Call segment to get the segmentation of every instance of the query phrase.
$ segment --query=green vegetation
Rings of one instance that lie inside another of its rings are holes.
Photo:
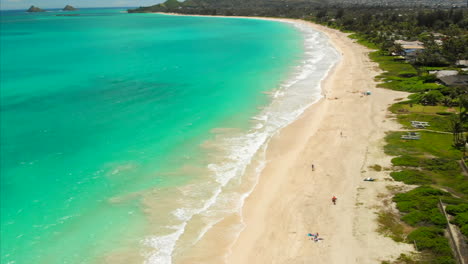
[[[396,204],[398,209],[405,214],[402,218],[403,221],[412,226],[435,226],[440,228],[444,228],[446,224],[446,221],[442,213],[438,209],[437,205],[440,197],[449,196],[449,193],[427,186],[422,186],[405,193],[400,193],[395,195],[393,199]]]
[[[418,250],[422,251],[430,254],[431,260],[426,263],[443,264],[455,264],[450,247],[447,240],[443,235],[444,231],[443,229],[435,227],[420,227],[408,235],[408,239],[414,242]]]
[[[162,4],[130,10],[128,12],[171,12],[191,14],[284,17],[305,19],[347,32],[353,33],[350,37],[366,47],[375,50],[369,56],[384,72],[377,77],[380,87],[394,90],[410,92],[409,100],[396,103],[390,108],[404,128],[419,133],[421,139],[415,140],[400,139],[408,132],[392,132],[387,135],[386,153],[395,157],[391,160],[395,170],[390,175],[394,180],[420,186],[408,192],[395,194],[393,200],[401,214],[401,220],[393,212],[382,212],[378,215],[380,226],[379,231],[396,240],[415,244],[421,253],[417,256],[402,255],[392,263],[455,263],[447,240],[443,234],[447,224],[445,218],[438,207],[439,198],[447,205],[447,213],[452,216],[451,222],[460,227],[463,234],[468,235],[468,182],[460,167],[459,163],[465,155],[468,127],[468,87],[445,82],[446,86],[434,75],[428,72],[434,70],[460,70],[456,60],[468,60],[468,8],[420,8],[416,9],[391,7],[345,6],[327,5],[318,0],[279,1],[261,0],[250,1],[234,0],[187,0],[183,2],[169,0]],[[424,49],[417,52],[406,50],[395,40],[418,41],[424,44]],[[420,121],[429,122],[430,126],[421,129],[412,127],[411,121]],[[382,167],[376,164],[368,168],[381,172]]]
[[[430,126],[426,128],[435,131],[447,132],[451,132],[451,120],[457,116],[449,113],[443,116],[438,114],[426,114],[412,113],[410,114],[402,114],[397,117],[399,122],[404,125],[405,128],[410,129],[415,129],[411,125],[411,121],[418,121],[429,122]],[[447,115],[451,116],[453,118],[448,118]]]
[[[383,211],[378,214],[378,219],[379,227],[377,231],[382,234],[393,239],[393,240],[398,242],[402,242],[406,240],[406,236],[405,229],[404,225],[400,221],[398,216],[388,211]]]
[[[396,194],[393,199],[401,213],[401,221],[412,227],[412,231],[408,231],[390,211],[380,212],[378,218],[380,224],[379,231],[397,241],[406,241],[414,244],[421,253],[418,257],[402,255],[394,263],[455,263],[448,241],[443,235],[447,224],[445,218],[438,207],[439,198],[446,203],[449,214],[453,215],[452,223],[459,226],[463,234],[468,235],[468,182],[462,172],[458,162],[464,154],[462,146],[466,143],[465,131],[468,131],[468,118],[466,114],[468,87],[449,87],[439,84],[436,76],[429,74],[429,70],[457,69],[450,65],[457,59],[468,58],[467,31],[465,26],[463,30],[452,22],[433,30],[453,29],[459,33],[449,38],[464,42],[465,48],[458,46],[453,48],[458,50],[449,55],[448,46],[436,46],[432,33],[424,33],[424,27],[433,27],[426,17],[442,19],[445,15],[438,11],[420,12],[414,21],[393,16],[394,22],[388,23],[386,15],[377,15],[363,14],[356,19],[345,21],[327,21],[321,17],[314,20],[336,28],[358,32],[350,36],[359,43],[376,51],[370,53],[370,58],[377,63],[384,72],[377,77],[379,87],[412,93],[407,101],[400,101],[389,108],[397,116],[397,120],[407,129],[416,130],[420,135],[420,140],[405,140],[400,138],[407,132],[394,132],[387,135],[386,153],[393,156],[392,163],[396,170],[389,174],[394,180],[421,186],[409,192]],[[400,56],[392,56],[392,53],[401,53],[402,48],[393,43],[393,39],[421,40],[427,49],[412,61],[405,60]],[[412,127],[411,121],[429,122],[430,126],[421,129]],[[380,16],[384,20],[385,24],[373,19]]]
[[[451,195],[443,191],[426,186],[422,186],[405,193],[396,194],[393,199],[396,203],[399,210],[404,213],[402,220],[406,223],[416,228],[407,236],[407,240],[414,243],[417,249],[424,252],[427,263],[456,263],[453,259],[451,250],[448,242],[444,235],[444,229],[447,223],[445,218],[438,208],[439,198]]]
[[[452,135],[448,134],[442,134],[433,132],[423,131],[421,133],[421,140],[406,141],[399,137],[405,133],[399,132],[390,133],[386,138],[388,144],[384,147],[384,151],[389,155],[393,156],[408,155],[412,155],[422,157],[438,157],[458,160],[461,156],[461,151],[458,149],[452,146]]]
[[[356,33],[349,35],[349,38],[354,39],[358,42],[356,43],[358,43],[371,49],[379,49],[379,46],[376,44],[367,40],[364,36],[358,33]]]
[[[405,254],[400,254],[400,255],[394,262],[386,261],[382,261],[382,264],[403,264],[401,263],[410,264],[415,264],[420,263],[414,256],[410,256]]]
[[[446,212],[454,217],[452,221],[451,222],[456,225],[460,226],[461,231],[467,238],[468,236],[468,204],[464,203],[460,203],[462,204],[454,205],[450,205],[446,207]]]
[[[391,111],[397,115],[397,120],[407,129],[420,133],[420,140],[405,140],[400,138],[407,132],[394,132],[387,135],[386,153],[393,156],[392,163],[396,170],[390,174],[394,180],[421,186],[409,192],[396,194],[393,199],[401,213],[401,220],[414,228],[409,232],[391,212],[379,212],[380,232],[398,241],[413,242],[422,253],[418,258],[402,255],[393,263],[455,263],[448,241],[443,235],[447,222],[437,205],[440,198],[447,205],[447,212],[453,216],[452,223],[460,227],[463,234],[468,235],[468,183],[458,163],[464,155],[463,147],[467,140],[465,133],[468,129],[468,88],[463,86],[448,87],[439,83],[436,75],[428,74],[430,70],[457,69],[454,64],[455,60],[468,58],[468,32],[465,25],[460,27],[464,12],[458,12],[455,19],[453,12],[433,11],[421,11],[411,19],[409,13],[397,17],[395,12],[372,14],[353,15],[358,18],[346,20],[346,15],[332,21],[326,19],[332,14],[317,16],[314,21],[347,31],[356,31],[351,37],[359,43],[376,51],[370,53],[370,58],[377,63],[384,72],[377,77],[380,87],[394,90],[410,92],[409,100],[399,102],[390,107]],[[402,54],[402,48],[392,41],[396,39],[421,40],[426,49],[411,60],[391,54]],[[441,32],[453,46],[435,44],[435,39],[433,34],[435,30]],[[430,126],[423,129],[413,127],[411,121],[429,122]],[[447,21],[444,25],[438,24],[443,20]],[[454,20],[448,21],[451,16]]]
[[[432,106],[419,105],[419,104],[414,105],[411,103],[407,101],[399,103],[393,105],[389,108],[392,112],[397,114],[400,113],[409,113],[430,114],[438,114],[443,115],[452,114],[457,111],[456,110],[456,109],[440,105]]]
[[[452,134],[443,134],[431,132],[421,132],[421,140],[406,141],[401,139],[402,132],[395,132],[387,135],[387,140],[388,144],[384,148],[387,154],[398,157],[392,159],[393,166],[398,166],[403,170],[396,172],[392,172],[391,175],[395,180],[403,182],[407,184],[417,184],[421,185],[428,184],[436,184],[450,189],[459,196],[464,196],[468,195],[468,182],[462,172],[458,161],[462,154],[460,150],[452,146]]]
[[[369,166],[369,168],[375,171],[382,171],[383,168],[381,168],[383,167],[377,164],[373,164],[375,165]]]
[[[381,51],[376,51],[369,54],[370,58],[374,61],[378,63],[380,67],[384,72],[378,77],[386,81],[385,78],[406,75],[409,73],[416,75],[417,73],[416,69],[412,65],[408,63],[403,60],[397,60],[392,56],[388,55]]]

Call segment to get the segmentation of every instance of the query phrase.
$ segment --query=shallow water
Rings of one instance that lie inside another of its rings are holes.
[[[338,57],[322,35],[284,23],[250,19],[199,17],[179,17],[151,14],[127,14],[118,9],[86,9],[74,12],[80,16],[54,16],[63,12],[28,14],[20,12],[2,12],[0,42],[1,156],[1,263],[102,263],[120,255],[144,259],[149,263],[171,263],[173,252],[183,255],[184,249],[196,244],[210,226],[227,214],[238,211],[246,194],[255,184],[255,178],[243,179],[245,169],[277,130],[293,120],[311,103],[320,97],[319,82]],[[186,230],[191,230],[191,236],[183,235]]]

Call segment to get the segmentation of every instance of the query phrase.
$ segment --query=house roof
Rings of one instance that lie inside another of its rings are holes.
[[[403,49],[424,49],[424,46],[422,42],[418,41],[409,41],[399,40],[395,40],[395,44],[396,43],[401,45]]]
[[[450,76],[446,76],[438,78],[446,85],[449,86],[451,86],[468,85],[468,75],[452,75]]]
[[[434,74],[439,78],[446,76],[457,75],[458,73],[458,71],[454,70],[442,70],[438,71],[429,71],[430,74]]]
[[[458,60],[457,62],[456,60],[456,65],[464,66],[468,66],[468,60]]]

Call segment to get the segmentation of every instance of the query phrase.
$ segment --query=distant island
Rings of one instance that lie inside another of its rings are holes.
[[[63,11],[75,11],[79,9],[73,7],[73,6],[70,5],[66,5],[63,9]]]
[[[44,12],[46,11],[42,9],[33,5],[26,11],[29,12]]]

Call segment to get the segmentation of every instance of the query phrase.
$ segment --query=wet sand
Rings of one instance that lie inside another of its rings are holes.
[[[241,215],[231,215],[208,231],[202,240],[184,254],[175,257],[175,263],[224,263],[234,264],[257,263],[381,263],[413,250],[411,245],[396,242],[378,233],[377,212],[383,205],[381,199],[389,193],[387,186],[398,184],[391,181],[388,171],[374,171],[368,167],[378,164],[384,168],[390,166],[390,158],[383,153],[385,132],[400,128],[387,109],[397,99],[407,97],[405,93],[376,88],[374,77],[380,73],[378,66],[367,57],[370,50],[356,43],[346,34],[333,29],[300,20],[271,18],[278,21],[300,23],[311,27],[326,34],[335,48],[342,54],[342,58],[322,83],[324,98],[305,111],[300,118],[274,136],[267,148],[267,163],[254,190],[245,202]],[[244,228],[238,237],[225,238],[229,227],[243,222]],[[318,232],[321,240],[315,243],[306,234]],[[335,194],[338,198],[337,204],[333,206],[331,199]],[[362,181],[367,177],[376,178],[374,182]],[[370,91],[372,95],[362,95],[366,91]]]

